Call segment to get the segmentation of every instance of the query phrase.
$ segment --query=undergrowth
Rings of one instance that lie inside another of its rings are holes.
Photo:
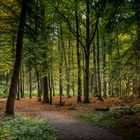
[[[86,121],[97,125],[102,126],[109,128],[111,128],[115,132],[121,135],[127,140],[140,140],[140,113],[139,111],[136,113],[130,115],[129,113],[128,115],[126,110],[123,111],[125,112],[118,110],[111,110],[107,112],[99,111],[92,111],[94,112],[90,115],[87,115],[82,113],[78,114],[78,118],[79,117]],[[140,108],[137,108],[138,111]]]
[[[44,121],[40,119],[35,119],[27,117],[15,116],[17,117],[5,117],[4,119],[0,120],[0,140],[57,140],[57,137],[55,131]]]
[[[113,114],[111,113],[113,112],[106,113],[108,112],[97,112],[99,113],[94,113],[90,115],[85,115],[87,114],[80,113],[78,116],[88,122],[89,122],[100,125],[105,126],[109,128],[114,128],[116,126],[117,122],[117,120],[118,116],[116,116]]]

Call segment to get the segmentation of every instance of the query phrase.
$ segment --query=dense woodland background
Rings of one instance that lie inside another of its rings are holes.
[[[140,5],[139,0],[45,0],[0,0],[0,97],[8,97],[6,112],[8,114],[13,114],[14,101],[15,97],[18,99],[28,95],[32,98],[32,95],[37,95],[40,101],[52,104],[53,100],[53,96],[60,96],[60,105],[63,104],[63,96],[71,97],[72,96],[77,96],[77,102],[81,102],[81,96],[84,96],[84,103],[90,103],[89,96],[97,96],[100,101],[107,97],[140,97]]]

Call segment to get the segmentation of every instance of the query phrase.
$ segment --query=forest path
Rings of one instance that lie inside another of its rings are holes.
[[[92,124],[87,123],[79,119],[75,118],[70,115],[68,115],[58,110],[52,110],[54,111],[46,110],[42,110],[38,105],[38,107],[33,106],[33,104],[38,104],[38,103],[33,101],[29,104],[25,104],[24,102],[24,106],[19,102],[20,103],[16,103],[15,111],[22,114],[29,115],[29,116],[41,118],[45,120],[52,126],[57,130],[59,137],[60,135],[60,140],[121,140],[123,139],[119,136],[117,136],[114,134],[109,130]]]

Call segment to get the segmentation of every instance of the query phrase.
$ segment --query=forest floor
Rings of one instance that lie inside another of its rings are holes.
[[[38,101],[36,97],[32,97],[31,101],[29,98],[24,98],[20,100],[16,100],[15,108],[15,112],[21,114],[25,116],[29,116],[34,117],[41,118],[45,120],[56,129],[61,140],[105,140],[103,139],[110,140],[121,140],[123,139],[117,131],[112,131],[111,129],[95,124],[89,123],[84,121],[78,117],[82,114],[87,115],[91,115],[94,113],[94,109],[96,108],[109,107],[114,107],[131,105],[138,104],[140,103],[140,99],[126,99],[128,100],[117,98],[108,98],[104,100],[104,102],[99,101],[96,97],[92,97],[89,104],[77,103],[75,97],[69,98],[63,97],[63,106],[59,106],[59,97],[54,97],[53,100],[53,105],[46,104],[39,102]],[[0,100],[0,116],[1,114],[1,117],[5,110],[6,100],[1,99],[3,100]],[[139,124],[138,127],[140,126],[140,113],[139,115],[138,113],[133,121],[133,125]],[[122,126],[123,129],[127,129],[129,124],[124,121],[124,125],[120,122],[123,127]],[[131,128],[132,126],[132,122],[130,122],[131,124]]]

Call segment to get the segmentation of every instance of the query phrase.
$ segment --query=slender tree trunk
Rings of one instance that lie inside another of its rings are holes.
[[[72,86],[73,96],[75,96],[75,79],[74,81],[75,77],[74,62],[74,51],[72,46],[72,51],[71,56],[72,54],[71,58],[72,56],[72,70],[73,68],[72,73]]]
[[[62,99],[63,91],[63,87],[62,74],[63,76],[62,72],[63,58],[62,52],[63,44],[63,39],[62,34],[63,36],[62,32],[62,28],[60,24],[60,31],[58,31],[58,35],[59,33],[58,37],[59,35],[60,39],[58,39],[58,47],[60,59],[59,62],[59,89],[60,101],[59,102],[61,106],[62,103]]]
[[[43,102],[45,103],[49,103],[49,99],[48,88],[49,84],[48,86],[48,76],[47,75],[43,77],[43,89],[44,87],[43,91],[44,89],[43,96]]]
[[[76,32],[77,36],[76,40],[77,38],[76,42],[77,54],[77,64],[78,72],[77,70],[78,74],[77,72],[78,78],[78,91],[77,102],[81,102],[82,88],[81,72],[81,68],[80,55],[80,51],[79,44],[80,46],[79,37],[79,26],[78,11],[78,0],[75,0],[75,12],[76,26]]]
[[[62,63],[60,61],[59,70],[59,91],[60,99],[59,103],[62,104],[62,97],[63,93],[62,80]]]
[[[136,61],[136,69],[138,77],[135,79],[137,79],[136,82],[136,89],[137,95],[140,99],[140,78],[139,74],[140,68],[140,5],[139,0],[135,0],[134,2],[135,6],[135,11],[136,25],[136,33],[137,37],[135,43],[135,48],[137,60]]]
[[[105,39],[103,36],[103,43],[104,41],[103,46],[103,95],[106,99],[107,95],[107,89],[106,76],[106,55],[105,48],[106,46]]]
[[[99,38],[99,25],[97,28],[97,71],[98,85],[98,98],[99,100],[103,100],[101,92],[101,82],[100,69],[100,51]]]
[[[32,72],[30,68],[29,73],[29,97],[31,100],[32,96]]]
[[[121,96],[121,74],[120,76],[121,72],[121,67],[119,65],[118,70],[118,78],[119,78],[117,82],[117,85],[116,86],[118,87],[117,96]],[[116,45],[117,51],[118,58],[120,58],[120,53],[119,40],[118,35],[119,37],[118,31],[117,34],[117,38],[116,36],[117,42],[117,47]]]
[[[66,77],[66,87],[67,87],[66,91],[68,99],[70,96],[71,98],[70,93],[70,83],[69,78],[70,80],[69,70],[69,66],[67,60],[68,62],[65,48],[65,46],[63,46],[64,58],[65,63]]]
[[[54,82],[53,73],[51,71],[51,84],[52,88],[53,96],[55,96],[55,89]]]
[[[41,96],[40,94],[41,99],[40,97],[41,101],[43,101],[44,89],[44,85],[43,78],[41,78],[40,81],[40,90]]]
[[[89,103],[89,64],[90,50],[90,38],[89,40],[90,36],[90,31],[89,27],[90,23],[89,19],[90,9],[90,4],[89,0],[87,0],[86,3],[86,41],[85,56],[85,69],[84,84],[84,101],[85,103]]]
[[[96,48],[94,44],[94,41],[93,43],[93,78],[94,84],[93,82],[94,86],[93,84],[94,88],[94,94],[96,97],[98,93],[97,84],[97,71],[96,58]]]
[[[21,78],[22,82],[22,91],[21,98],[25,97],[24,96],[24,91],[25,93],[24,88],[24,83],[25,85],[24,79],[25,75],[24,77],[24,69],[23,62],[22,60],[21,68],[21,72],[22,76],[21,74],[22,80]]]
[[[68,45],[69,49],[68,54],[68,59],[67,72],[67,93],[69,97],[71,97],[70,94],[70,50],[71,46],[69,45],[71,45],[70,40],[70,36],[69,38]],[[69,33],[70,33],[70,32],[69,31]]]
[[[113,96],[112,86],[111,79],[111,73],[110,75],[112,61],[112,48],[110,48],[109,52],[109,56],[108,60],[109,58],[109,63],[108,76],[108,94],[109,96]]]
[[[36,67],[35,69],[36,75],[37,85],[37,89],[39,101],[41,100],[40,85],[40,78],[39,73]]]
[[[22,73],[22,68],[20,68],[19,80],[20,88],[20,96],[22,99],[23,93],[23,86]],[[22,64],[21,63],[21,65],[22,65]]]
[[[18,30],[17,38],[16,51],[16,55],[14,67],[12,76],[11,80],[10,91],[9,89],[9,94],[6,106],[6,112],[4,112],[8,115],[14,115],[14,106],[16,94],[17,82],[19,74],[20,66],[21,65],[22,53],[23,40],[24,32],[25,23],[27,10],[27,6],[30,0],[24,0],[22,3],[21,11],[20,16],[20,20]]]
[[[51,76],[50,72],[49,72],[48,76],[48,80],[49,84],[48,82],[49,86],[50,96],[50,104],[52,104],[52,89]]]

